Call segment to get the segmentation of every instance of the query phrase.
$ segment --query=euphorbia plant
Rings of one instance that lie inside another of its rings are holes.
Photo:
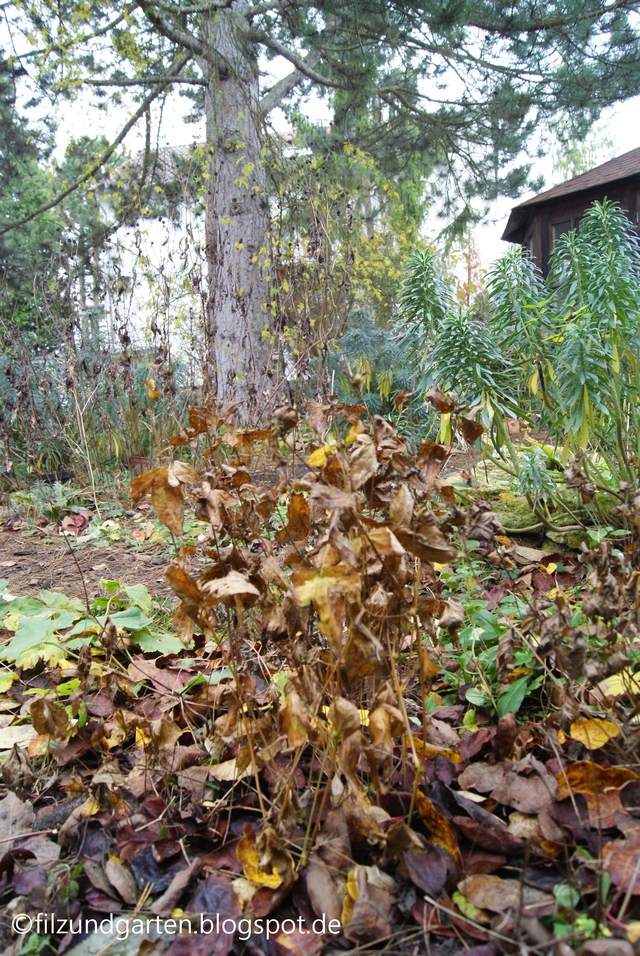
[[[554,437],[563,464],[576,454],[582,469],[582,486],[599,487],[613,494],[619,481],[636,482],[639,476],[640,440],[638,344],[640,336],[640,243],[632,225],[616,203],[594,203],[585,215],[579,229],[561,237],[554,248],[549,278],[545,281],[522,248],[513,248],[492,269],[487,280],[489,319],[482,321],[457,306],[443,281],[433,252],[416,255],[409,265],[401,309],[408,335],[414,339],[425,393],[434,383],[446,393],[456,392],[457,409],[483,404],[482,414],[499,452],[506,447],[506,460],[489,456],[518,479],[521,489],[527,491],[528,475],[536,473],[535,487],[546,487],[545,496],[528,489],[535,513],[546,526],[551,526],[548,508],[550,486],[543,456],[522,458],[512,444],[503,419],[515,415],[539,422]]]

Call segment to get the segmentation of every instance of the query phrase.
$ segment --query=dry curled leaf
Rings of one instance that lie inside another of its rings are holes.
[[[207,581],[201,585],[201,590],[207,594],[207,603],[213,605],[221,603],[234,604],[240,599],[245,606],[255,603],[254,599],[260,597],[260,592],[244,575],[232,569],[225,577]]]
[[[526,885],[518,880],[502,879],[498,876],[487,874],[478,874],[467,878],[458,884],[458,889],[468,901],[478,908],[496,913],[504,913],[508,910],[519,912],[526,917],[551,915],[557,907],[553,896],[538,889]]]
[[[583,795],[587,804],[589,820],[592,827],[605,829],[615,825],[617,812],[623,810],[620,798],[620,791],[629,781],[638,779],[638,775],[625,767],[604,768],[590,761],[580,761],[569,765],[558,773],[557,778],[559,786],[558,799],[561,800],[579,792]]]
[[[384,873],[376,866],[365,866],[357,865],[349,874],[345,899],[342,912],[342,919],[345,937],[353,942],[360,944],[377,941],[391,935],[391,912],[394,901],[392,894],[394,886],[393,878]]]
[[[422,820],[431,833],[433,842],[447,850],[461,870],[462,862],[455,830],[446,818],[426,796],[419,791],[416,794],[416,806]]]
[[[640,895],[640,828],[632,828],[625,839],[620,839],[609,842],[604,846],[603,851],[604,868],[611,878],[612,882],[623,892],[632,895]]]
[[[275,889],[283,886],[288,887],[292,885],[294,877],[294,862],[273,826],[265,826],[257,838],[252,827],[245,825],[244,834],[237,847],[236,854],[239,861],[242,865],[245,877],[258,885]]]
[[[275,538],[277,542],[301,542],[305,541],[309,534],[309,528],[310,510],[308,502],[304,494],[300,493],[295,493],[290,496],[287,508],[287,524],[276,533]]]
[[[349,455],[350,475],[351,486],[354,491],[358,489],[377,473],[378,464],[375,446],[371,437],[365,434],[357,436]]]
[[[360,593],[362,584],[360,573],[341,564],[318,571],[310,569],[301,569],[295,572],[293,578],[296,596],[302,606],[312,603],[318,615],[320,628],[335,650],[339,652],[343,626],[346,598],[355,599]]]
[[[47,698],[37,698],[30,704],[30,712],[34,728],[38,734],[50,736],[54,740],[64,740],[70,729],[70,723],[65,707]]]

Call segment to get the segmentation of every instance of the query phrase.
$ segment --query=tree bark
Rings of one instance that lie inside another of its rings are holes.
[[[271,308],[269,242],[270,212],[263,164],[259,106],[259,75],[256,54],[246,39],[247,24],[242,14],[247,0],[240,0],[232,8],[221,10],[207,22],[207,59],[203,66],[206,81],[205,104],[208,146],[211,152],[206,215],[206,252],[208,268],[208,295],[205,323],[205,391],[220,402],[241,402],[237,415],[242,424],[265,421],[286,395],[279,341]]]

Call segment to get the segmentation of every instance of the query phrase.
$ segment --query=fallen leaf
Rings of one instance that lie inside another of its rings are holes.
[[[418,790],[416,796],[416,805],[423,822],[432,834],[432,839],[435,844],[442,847],[448,851],[461,870],[462,862],[455,831],[445,816],[437,810],[434,804]]]
[[[455,410],[456,404],[456,395],[446,395],[438,386],[434,385],[425,393],[425,398],[432,404],[436,411],[442,414],[448,414]]]
[[[410,850],[405,852],[402,857],[403,864],[411,881],[421,890],[431,896],[437,898],[446,884],[448,876],[447,864],[441,851],[435,845],[429,844],[421,851]]]
[[[485,825],[468,817],[454,816],[453,821],[473,845],[509,855],[517,854],[524,849],[524,842],[510,832],[504,824],[493,827]],[[496,819],[497,824],[501,822]]]
[[[320,831],[316,844],[317,852],[328,866],[338,870],[349,868],[352,863],[352,854],[347,822],[343,807],[330,809]]]
[[[30,713],[36,732],[41,735],[48,735],[54,740],[64,740],[70,728],[70,722],[64,707],[50,699],[39,697],[30,704]]]
[[[614,884],[623,892],[632,895],[640,895],[640,828],[633,828],[627,835],[626,839],[620,839],[609,842],[604,847],[602,852],[605,869]]]
[[[504,913],[510,909],[520,913],[524,916],[536,917],[554,914],[556,903],[553,896],[538,889],[526,885],[517,880],[506,880],[494,875],[482,874],[468,877],[458,884],[458,889],[468,901],[480,909],[485,909],[497,913]]]
[[[462,789],[473,789],[483,793],[489,793],[501,784],[505,775],[505,768],[500,764],[471,763],[459,776],[458,781]]]
[[[294,956],[319,956],[325,945],[325,938],[320,934],[315,933],[313,930],[296,928],[291,932],[281,933],[276,939],[276,944],[278,948],[278,956],[285,956],[285,954],[290,953]]]
[[[174,876],[166,890],[149,908],[155,916],[168,916],[176,907],[180,898],[186,889],[194,880],[204,865],[204,860],[197,856],[190,865],[186,867]]]
[[[200,482],[200,475],[192,466],[187,463],[177,460],[173,460],[168,467],[168,475],[167,475],[169,486],[178,487],[181,483],[190,484],[196,484]]]
[[[394,530],[399,527],[409,527],[412,519],[415,503],[413,495],[406,484],[401,484],[396,494],[392,499],[389,506],[389,518],[391,526]]]
[[[347,892],[342,912],[342,919],[345,937],[353,942],[360,944],[381,940],[391,935],[391,912],[394,901],[391,892],[394,886],[393,878],[379,870],[377,866],[366,866],[358,865],[350,872],[347,884]]]
[[[311,569],[301,569],[293,574],[293,580],[296,595],[302,607],[312,603],[317,613],[321,631],[327,638],[336,652],[340,653],[346,598],[353,600],[360,595],[362,585],[360,573],[341,564],[332,567],[326,567],[319,571]]]
[[[23,802],[16,794],[9,792],[0,803],[0,839],[2,843],[2,853],[11,849],[11,837],[28,832],[33,829],[35,814],[33,808],[30,803]]]
[[[232,569],[225,577],[206,581],[200,589],[207,594],[206,604],[213,605],[222,603],[234,605],[236,599],[242,599],[245,604],[253,604],[253,599],[260,596],[260,592],[244,575]]]
[[[589,761],[580,761],[569,765],[557,774],[559,788],[557,799],[562,800],[576,793],[583,794],[588,808],[589,821],[592,827],[605,829],[616,825],[616,813],[623,810],[619,791],[631,780],[638,779],[638,775],[625,767],[605,768]]]
[[[237,757],[232,758],[212,766],[209,769],[210,775],[221,782],[233,782],[254,775],[253,767],[250,764],[241,770],[238,769]]]
[[[284,702],[279,709],[279,720],[283,731],[287,737],[288,745],[292,750],[302,746],[308,741],[311,730],[311,723],[309,715],[298,693],[292,689],[287,695]]]
[[[284,885],[289,886],[293,883],[294,873],[294,867],[293,860],[273,827],[265,826],[256,839],[254,830],[249,826],[245,826],[244,835],[239,842],[236,852],[237,857],[242,865],[245,877],[260,886],[276,889]]]
[[[287,508],[287,524],[276,533],[275,538],[277,542],[301,542],[305,541],[309,534],[310,509],[306,497],[301,493],[295,493],[290,496]]]
[[[449,543],[443,533],[435,525],[422,532],[414,531],[407,528],[395,528],[395,534],[401,545],[415,556],[427,561],[445,565],[455,557],[456,551]]]
[[[0,740],[0,746],[1,750],[9,750],[16,746],[23,748],[27,748],[30,741],[38,736],[37,732],[33,726],[29,724],[24,724],[3,728]]]
[[[319,917],[326,915],[327,920],[341,920],[342,906],[341,897],[338,891],[338,886],[333,878],[329,867],[317,852],[311,855],[305,873],[307,890],[315,914]],[[344,888],[344,877],[342,885]]]
[[[611,721],[595,718],[590,719],[584,718],[580,718],[572,723],[570,727],[570,735],[572,739],[577,740],[582,743],[590,750],[600,749],[619,734],[619,727]]]
[[[554,802],[558,795],[558,784],[555,777],[548,772],[544,765],[530,755],[518,763],[515,768],[522,771],[529,768],[535,772],[526,775],[512,771],[506,772],[502,782],[491,793],[492,798],[523,813],[534,813],[549,807]]]
[[[110,883],[117,891],[124,902],[132,906],[136,904],[138,895],[135,880],[129,868],[114,858],[110,857],[105,863],[104,868],[105,873]]]

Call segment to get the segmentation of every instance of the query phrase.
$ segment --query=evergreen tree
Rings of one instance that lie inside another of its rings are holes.
[[[0,226],[27,215],[55,197],[52,181],[40,165],[40,161],[47,153],[51,145],[46,128],[40,130],[30,127],[16,108],[16,82],[25,70],[6,59],[0,49]],[[38,292],[34,277],[36,271],[43,273],[55,250],[59,233],[59,216],[50,212],[48,216],[34,218],[25,228],[0,234],[0,319],[13,335],[16,330],[33,329],[37,324],[36,317]]]
[[[266,118],[274,108],[312,88],[327,96],[336,117],[330,133],[336,140],[381,153],[401,171],[409,156],[434,169],[449,210],[464,208],[474,196],[515,195],[527,183],[528,167],[517,162],[518,155],[532,143],[536,126],[561,111],[573,116],[578,132],[585,130],[607,104],[636,94],[640,69],[640,39],[633,5],[626,0],[554,0],[548,3],[505,4],[498,0],[202,0],[137,0],[123,4],[100,0],[14,0],[3,7],[15,48],[35,47],[29,60],[31,72],[47,89],[72,96],[88,85],[101,94],[121,97],[124,89],[139,90],[137,107],[116,140],[93,161],[79,180],[88,181],[112,154],[129,130],[170,87],[194,91],[195,105],[204,111],[209,158],[206,227],[209,290],[205,333],[207,352],[204,382],[217,397],[239,401],[245,418],[254,417],[283,398],[278,358],[279,341],[268,253],[269,201],[263,154]],[[267,90],[261,80],[261,58],[283,56],[292,70]]]

